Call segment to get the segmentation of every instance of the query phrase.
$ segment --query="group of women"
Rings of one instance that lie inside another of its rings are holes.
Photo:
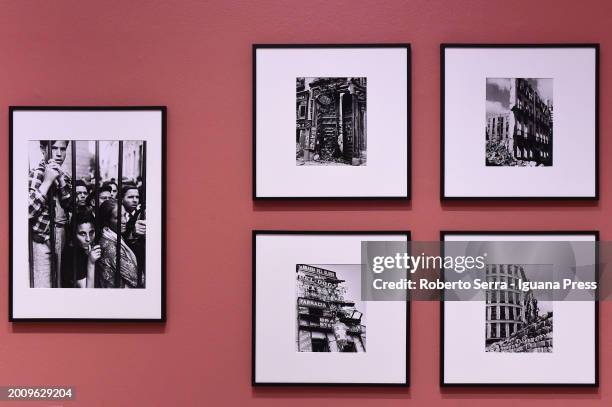
[[[127,219],[123,215],[119,220],[119,208],[120,202],[112,198],[104,201],[99,205],[97,220],[91,211],[74,212],[74,219],[71,223],[74,229],[70,234],[69,240],[61,257],[62,287],[89,288],[135,288],[142,285],[143,276],[139,276],[137,258],[132,250],[121,236],[126,233]],[[120,227],[120,235],[116,234]],[[137,282],[141,279],[141,285]],[[96,222],[98,227],[96,231]]]

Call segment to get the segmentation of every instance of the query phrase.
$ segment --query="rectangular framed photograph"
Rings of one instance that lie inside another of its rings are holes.
[[[361,293],[361,241],[409,241],[410,233],[406,231],[257,231],[253,233],[253,311],[252,342],[252,385],[257,386],[292,385],[339,385],[408,386],[409,346],[409,303],[402,301],[363,301]]]
[[[384,198],[409,199],[410,193],[410,44],[376,44],[300,45],[254,44],[253,50],[253,199],[337,199]]]
[[[545,254],[521,250],[501,255],[514,260],[498,264],[487,264],[484,274],[489,285],[482,297],[466,301],[441,301],[440,384],[444,386],[561,386],[598,387],[598,326],[599,302],[595,300],[555,300],[551,295],[534,292],[535,282],[552,273],[565,273],[557,266],[576,264],[597,265],[597,248],[593,245],[578,243],[581,249],[556,265],[539,262]],[[552,232],[518,231],[448,231],[441,234],[441,242],[469,243],[474,250],[486,253],[489,242],[543,242],[551,247],[549,242],[557,242],[555,247],[564,247],[563,244],[578,242],[598,242],[598,231],[558,231]],[[587,281],[596,281],[596,269],[591,266],[582,276],[589,274]],[[503,250],[498,246],[489,246],[488,252]],[[573,258],[574,254],[582,258]]]
[[[441,199],[567,199],[598,200],[598,102],[599,44],[441,44]]]
[[[9,321],[55,321],[60,320],[99,321],[165,321],[165,167],[166,107],[18,107],[10,107],[9,139],[10,223]]]

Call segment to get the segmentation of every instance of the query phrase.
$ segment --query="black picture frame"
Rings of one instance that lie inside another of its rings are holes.
[[[252,288],[251,303],[252,314],[251,339],[251,383],[252,387],[285,387],[289,386],[302,387],[397,387],[406,388],[410,386],[410,363],[411,310],[410,301],[406,301],[406,340],[405,344],[406,348],[406,379],[404,383],[346,383],[328,382],[324,383],[296,382],[265,382],[257,381],[256,376],[256,305],[257,301],[256,294],[256,283],[257,279],[256,258],[257,237],[263,235],[321,235],[325,236],[334,235],[344,236],[357,235],[405,235],[410,242],[411,237],[411,232],[406,230],[383,230],[369,231],[357,230],[353,231],[309,230],[265,230],[257,229],[252,231],[252,280],[251,284]]]
[[[440,387],[449,388],[469,388],[480,387],[487,388],[491,387],[506,388],[515,388],[519,387],[528,388],[564,388],[568,387],[577,388],[595,388],[599,387],[599,364],[600,359],[599,344],[599,299],[594,302],[595,309],[594,313],[595,323],[594,339],[595,355],[594,367],[595,371],[594,375],[595,379],[593,383],[467,383],[449,383],[445,382],[444,368],[444,360],[445,352],[444,348],[445,338],[445,301],[440,301],[440,336],[439,383]],[[557,230],[537,231],[533,230],[525,231],[520,231],[514,230],[510,231],[468,230],[440,230],[440,242],[443,244],[446,236],[453,235],[486,235],[501,236],[505,235],[509,236],[524,235],[548,235],[552,236],[559,235],[582,235],[595,237],[595,242],[599,242],[601,233],[597,230]],[[596,278],[599,278],[599,268],[596,261]],[[595,255],[598,256],[597,249]]]
[[[475,43],[440,43],[440,50],[440,201],[474,201],[478,200],[491,201],[502,201],[506,200],[521,201],[599,201],[600,172],[599,159],[599,101],[600,43]],[[580,48],[592,48],[595,52],[595,104],[594,143],[595,151],[594,174],[595,190],[593,196],[573,196],[569,195],[547,196],[518,196],[514,195],[506,196],[447,196],[445,189],[445,76],[446,69],[445,51],[452,48],[476,49],[481,48],[504,49],[552,48],[557,49],[567,48],[571,49]]]
[[[105,106],[86,106],[70,105],[62,106],[58,105],[50,106],[28,105],[9,106],[9,135],[8,139],[9,147],[9,157],[8,161],[9,179],[8,185],[9,201],[9,236],[8,277],[8,321],[12,323],[53,322],[84,322],[149,323],[165,323],[167,319],[166,266],[166,222],[167,204],[166,185],[167,163],[167,106],[159,105]],[[13,147],[14,141],[13,116],[15,112],[26,112],[29,111],[46,111],[53,112],[68,111],[117,112],[124,111],[128,112],[139,111],[159,111],[161,116],[161,181],[161,214],[160,236],[161,240],[160,267],[160,318],[91,318],[87,317],[79,318],[23,318],[14,316],[13,303],[14,294],[13,289],[14,272],[13,245],[14,216],[13,199],[14,188],[13,177]]]
[[[344,44],[340,43],[318,44],[271,44],[259,43],[252,45],[252,165],[252,200],[257,201],[305,201],[320,200],[343,201],[363,201],[378,200],[403,201],[411,199],[411,168],[412,164],[411,155],[411,130],[412,126],[411,113],[412,109],[411,104],[412,95],[411,82],[412,71],[411,62],[411,43],[382,43]],[[326,48],[337,49],[376,48],[398,48],[407,50],[407,113],[407,134],[406,167],[407,179],[406,194],[402,196],[287,196],[263,196],[258,194],[257,189],[257,105],[257,51],[261,49],[310,49],[322,49]]]

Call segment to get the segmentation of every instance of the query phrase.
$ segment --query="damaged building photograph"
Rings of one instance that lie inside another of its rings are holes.
[[[553,301],[538,301],[531,290],[527,291],[518,290],[520,279],[523,283],[529,281],[529,274],[537,273],[541,269],[537,266],[512,264],[486,265],[486,281],[491,283],[498,282],[506,282],[508,289],[498,290],[486,290],[486,316],[485,329],[486,333],[485,346],[486,352],[526,353],[534,352],[547,353],[553,352]]]
[[[296,82],[296,164],[300,166],[305,165],[345,165],[362,166],[367,164],[367,130],[366,97],[367,80],[363,77],[297,77]]]
[[[486,166],[519,166],[528,167],[553,165],[553,78],[486,78]]]
[[[365,302],[360,301],[360,265],[318,265],[296,264],[297,314],[297,330],[296,347],[298,352],[366,352],[366,331]]]

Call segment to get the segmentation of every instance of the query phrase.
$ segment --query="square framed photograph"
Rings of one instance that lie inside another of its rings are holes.
[[[563,248],[563,259],[553,265],[555,273],[564,273],[563,267],[589,265],[582,275],[588,281],[596,281],[597,247],[599,231],[441,231],[441,241],[445,243],[468,244],[474,249],[500,253],[506,247],[519,247],[520,242],[536,243],[533,250],[509,250],[501,255],[508,259],[504,264],[488,264],[484,274],[489,285],[482,297],[466,301],[441,300],[440,385],[445,386],[553,386],[598,387],[599,353],[598,347],[599,315],[599,303],[596,299],[560,300],[536,288],[535,282],[552,271],[550,263],[539,261],[548,255],[560,256],[560,251],[549,251],[546,247]],[[492,242],[508,244],[505,246],[487,246]],[[568,250],[574,245],[580,249],[575,252]]]
[[[441,199],[558,199],[597,200],[599,196],[598,129],[599,44],[441,44]]]
[[[165,172],[166,106],[126,107],[44,107],[14,106],[10,108],[9,135],[10,224],[9,262],[9,321],[165,321]]]
[[[253,199],[410,199],[410,44],[282,44],[254,44],[253,49]]]
[[[253,274],[252,385],[257,386],[294,385],[335,385],[408,386],[410,302],[400,301],[363,301],[361,293],[361,241],[392,241],[409,242],[410,231],[260,231],[253,233]]]

